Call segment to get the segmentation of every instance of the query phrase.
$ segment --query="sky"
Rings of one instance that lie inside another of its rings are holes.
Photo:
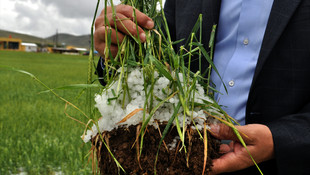
[[[97,2],[97,0],[0,0],[0,29],[15,32],[32,35],[39,37],[44,38],[54,35],[58,29],[58,33],[66,33],[76,35],[81,35],[90,34],[91,28],[91,24]],[[98,14],[103,10],[104,0],[101,0],[99,9]],[[115,5],[121,2],[118,0],[113,0]],[[165,0],[163,0],[164,4]]]
[[[45,38],[55,34],[57,29],[59,33],[67,33],[75,35],[79,35],[90,34],[91,28],[91,24],[97,2],[97,0],[0,0],[0,29],[5,30],[21,33],[33,35],[38,37]],[[98,14],[103,8],[104,0],[101,0],[100,6]],[[115,0],[115,3],[119,3],[119,0]]]

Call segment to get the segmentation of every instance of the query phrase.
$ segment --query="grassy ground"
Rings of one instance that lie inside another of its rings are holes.
[[[64,113],[65,103],[54,96],[50,93],[38,94],[46,89],[28,76],[17,72],[6,70],[0,67],[0,163],[0,174],[16,174],[21,172],[26,172],[29,174],[55,174],[55,172],[61,172],[65,174],[90,174],[90,165],[87,165],[88,158],[84,158],[89,150],[90,145],[84,145],[80,137],[85,127],[68,118]],[[0,51],[0,65],[5,65],[30,72],[36,76],[47,85],[52,88],[71,84],[76,84],[85,83],[87,79],[87,71],[88,57],[82,56],[73,56],[54,54],[28,53],[18,52]],[[57,90],[59,94],[83,109],[85,105],[86,98],[84,94],[78,99],[75,98],[79,94],[80,90],[69,90],[63,91]],[[86,123],[87,119],[82,117],[79,113],[70,108],[67,112],[72,116]]]

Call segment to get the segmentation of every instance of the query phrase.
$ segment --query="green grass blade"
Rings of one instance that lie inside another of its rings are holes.
[[[159,151],[160,151],[160,147],[166,135],[168,134],[169,130],[171,127],[173,123],[173,122],[178,114],[181,106],[181,105],[180,101],[176,107],[175,107],[173,115],[172,115],[167,124],[164,130],[161,138],[159,144],[158,149],[156,155],[154,166],[154,171],[156,175],[156,167],[158,159]]]
[[[165,67],[158,59],[154,58],[154,57],[153,55],[149,55],[151,60],[154,64],[157,69],[158,69],[159,73],[165,76],[168,80],[173,81],[173,79],[171,75],[165,68]]]
[[[81,89],[96,88],[101,88],[101,85],[95,84],[71,84],[73,85],[69,85],[53,88],[54,89],[39,92],[39,94],[51,92],[51,90],[66,90]]]
[[[191,43],[194,45],[198,47],[199,47],[199,48],[204,56],[205,58],[211,66],[212,68],[216,73],[220,79],[224,86],[226,93],[227,91],[227,89],[225,84],[219,73],[212,60],[203,46],[204,45],[199,44],[194,42],[195,43]]]

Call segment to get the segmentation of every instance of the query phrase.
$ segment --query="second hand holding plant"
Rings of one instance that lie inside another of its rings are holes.
[[[229,145],[225,144],[221,144],[220,151],[223,155],[219,158],[213,160],[213,166],[211,174],[218,174],[226,172],[231,172],[244,169],[254,165],[246,149],[242,145],[231,128],[223,124],[216,125],[211,125],[211,131],[212,135],[221,140],[232,140]],[[274,156],[274,149],[273,140],[271,132],[267,126],[259,124],[249,124],[251,125],[240,126],[236,126],[239,132],[244,134],[243,139],[247,146],[248,150],[255,159],[257,163],[272,159]]]

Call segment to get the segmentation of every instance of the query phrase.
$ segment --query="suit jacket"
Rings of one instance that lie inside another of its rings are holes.
[[[258,123],[267,125],[270,129],[273,136],[275,152],[275,159],[259,164],[264,174],[292,174],[297,175],[306,174],[310,174],[310,65],[310,0],[274,0],[274,2],[266,29],[256,68],[247,103],[246,110],[246,124]],[[166,0],[165,8],[165,12],[173,41],[188,37],[192,28],[197,20],[199,14],[203,14],[203,44],[208,47],[212,24],[217,24],[219,18],[220,0]],[[255,166],[245,170],[229,174],[246,174],[250,175],[259,173]],[[178,43],[177,48],[183,43]],[[205,69],[208,65],[205,62]],[[197,69],[197,65],[192,68]]]

